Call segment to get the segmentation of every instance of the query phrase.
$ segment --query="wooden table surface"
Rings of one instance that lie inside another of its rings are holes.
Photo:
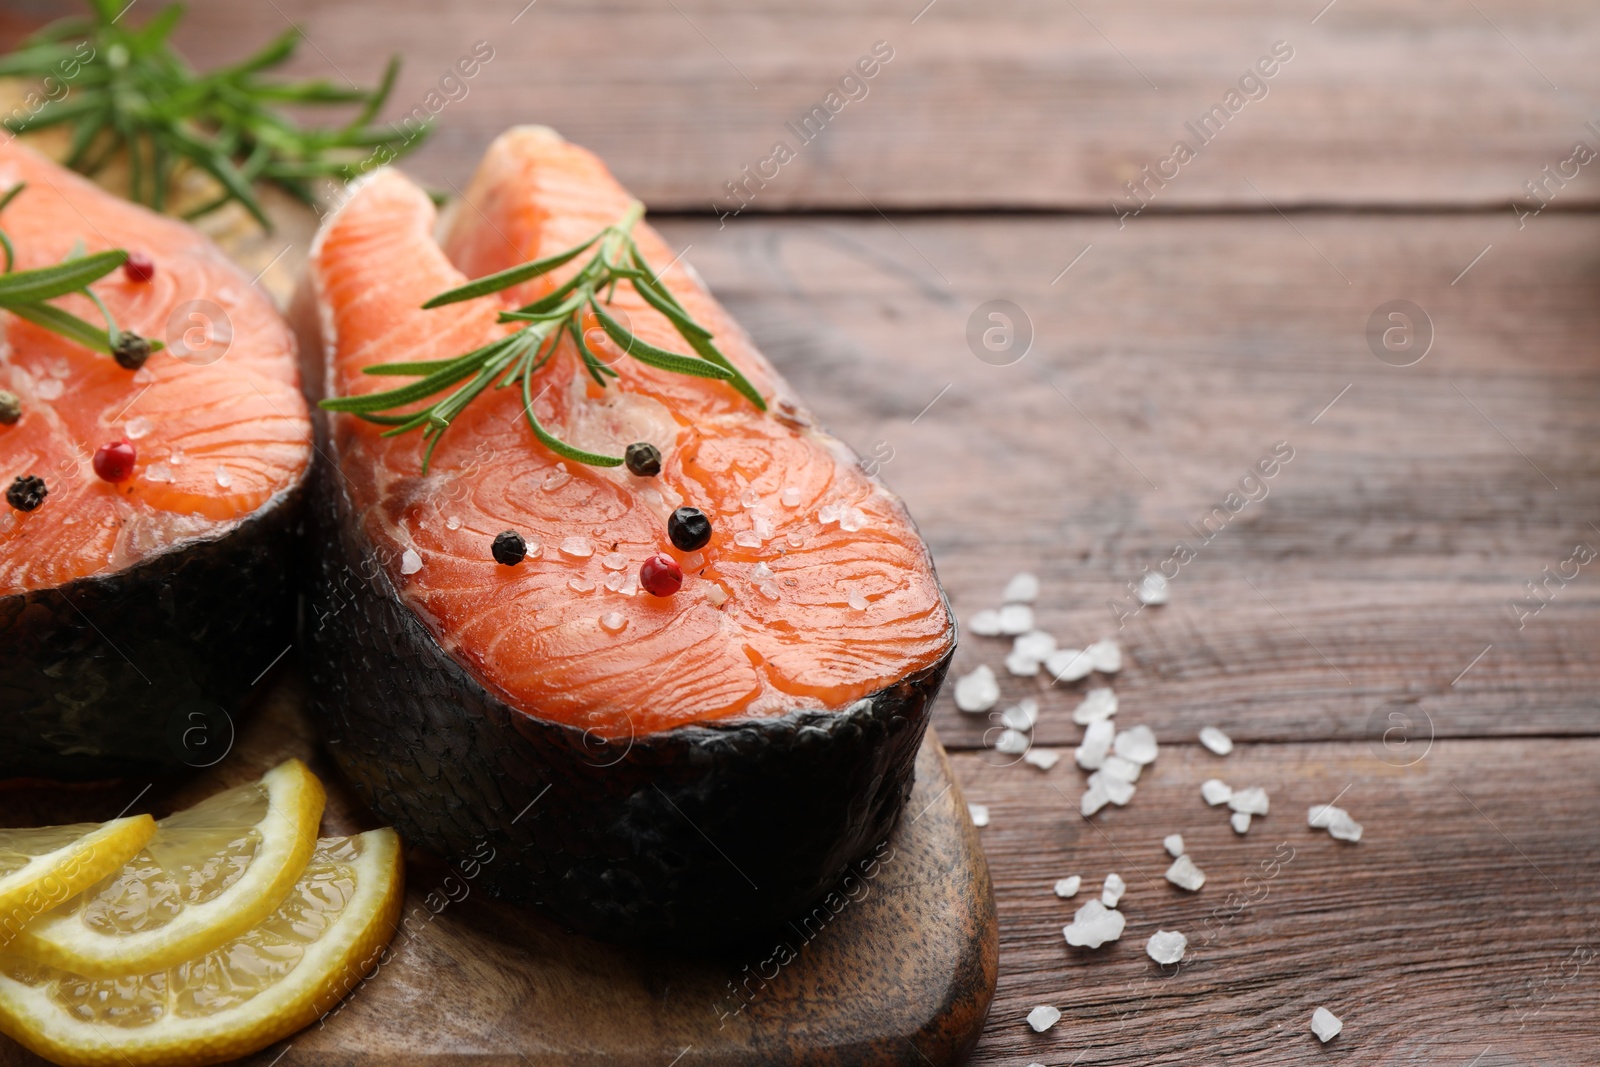
[[[985,837],[1002,923],[999,989],[974,1064],[1437,1064],[1484,1067],[1594,1063],[1600,1044],[1600,460],[1600,160],[1600,8],[1573,0],[1287,0],[1198,4],[1176,0],[837,0],[803,5],[727,0],[392,0],[386,4],[199,0],[178,40],[199,65],[228,61],[294,19],[308,35],[298,70],[370,82],[391,51],[408,57],[393,113],[423,105],[446,68],[483,41],[494,55],[439,113],[437,133],[408,165],[442,190],[463,185],[488,138],[510,123],[545,122],[602,153],[812,406],[907,498],[961,617],[993,604],[1015,570],[1042,577],[1039,623],[1070,646],[1114,635],[1125,649],[1118,724],[1149,724],[1163,748],[1129,805],[1082,819],[1070,713],[1083,688],[1005,674],[1002,641],[965,635],[957,670],[993,665],[1007,701],[1033,695],[1043,708],[1034,743],[1065,755],[1046,773],[985,749],[986,722],[942,699],[936,723],[969,799],[992,810]],[[1094,887],[1112,870],[1127,879],[1125,937],[1097,951],[1068,948],[1060,935],[1073,910],[1050,886],[1072,872]],[[791,129],[880,40],[894,55],[808,143]],[[1273,810],[1241,837],[1198,794],[1208,777],[1267,788]],[[1031,343],[982,360],[968,339],[991,299],[1020,307]],[[1127,615],[1127,584],[1182,544],[1189,548],[1167,605]],[[1276,47],[1293,55],[1244,88],[1222,131],[1201,144],[1189,129]],[[1180,831],[1209,882],[1195,895],[1165,884],[1162,836]],[[1337,798],[1367,829],[1355,846],[1307,829],[1305,808]],[[726,185],[771,157],[777,140],[796,151],[737,216]],[[1412,301],[1420,343],[1404,358],[1382,347],[1387,302]],[[1124,184],[1170,159],[1180,138],[1197,151],[1137,207]],[[1186,932],[1191,951],[1179,968],[1155,966],[1142,949],[1156,928]],[[1293,456],[1233,514],[1227,498],[1273,450]],[[1343,1035],[1322,1047],[1308,1029],[1319,1004],[1344,1019]],[[1221,759],[1195,742],[1211,723],[1240,743]],[[1044,1035],[1023,1022],[1038,1003],[1064,1013]],[[25,22],[58,5],[29,0]]]

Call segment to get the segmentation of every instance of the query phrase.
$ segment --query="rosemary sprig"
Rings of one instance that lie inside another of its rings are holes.
[[[0,274],[0,308],[52,331],[84,347],[115,356],[119,345],[136,335],[119,330],[109,309],[88,286],[121,266],[127,258],[126,250],[109,250],[91,255],[71,254],[61,264],[24,271],[14,271],[15,251],[10,236],[0,229],[0,250],[4,256],[4,272]],[[47,302],[72,293],[81,293],[95,303],[105,320],[106,328],[102,329]],[[0,196],[0,213],[26,188],[25,183],[19,183]],[[159,341],[138,339],[149,346],[147,351],[157,351],[165,346]]]
[[[393,86],[400,61],[392,57],[376,90],[344,89],[321,79],[291,82],[271,81],[261,75],[292,57],[301,35],[293,28],[242,62],[200,75],[167,42],[184,11],[181,5],[166,6],[135,30],[122,23],[127,0],[90,0],[91,19],[60,19],[27,38],[17,51],[0,59],[0,76],[34,77],[65,85],[67,90],[32,113],[8,116],[3,126],[13,134],[71,122],[74,130],[66,164],[89,175],[98,172],[121,149],[127,154],[131,198],[163,211],[175,168],[182,162],[208,173],[223,190],[217,197],[184,214],[193,219],[238,200],[266,229],[272,226],[254,191],[254,182],[273,183],[308,205],[317,206],[312,180],[327,177],[352,177],[363,160],[390,160],[419,144],[432,124],[423,124],[409,131],[392,124],[371,124]],[[288,117],[279,105],[360,105],[356,118],[337,128],[304,128]]]
[[[563,337],[569,337],[591,377],[602,388],[618,374],[592,351],[584,339],[583,317],[590,311],[610,340],[628,355],[646,365],[676,373],[728,382],[763,412],[768,405],[758,391],[716,347],[710,332],[694,321],[649,266],[630,234],[643,215],[643,205],[635,200],[619,222],[572,249],[487,276],[433,297],[421,306],[431,309],[492,294],[551,272],[594,248],[594,255],[568,280],[536,301],[499,315],[499,322],[527,324],[486,346],[450,359],[376,365],[365,368],[367,374],[418,377],[417,381],[389,391],[324,399],[321,407],[392,427],[383,435],[393,436],[421,429],[428,444],[421,469],[426,473],[434,450],[453,420],[492,383],[498,388],[521,384],[524,414],[534,436],[554,454],[588,465],[610,467],[623,464],[623,458],[582,450],[558,439],[541,425],[533,412],[532,378],[550,360]],[[689,356],[659,348],[635,336],[604,307],[600,295],[625,282],[670,322],[697,355]],[[454,390],[425,408],[406,414],[379,414],[432,397],[454,386]]]

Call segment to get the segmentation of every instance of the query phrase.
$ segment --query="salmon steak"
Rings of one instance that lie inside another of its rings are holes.
[[[147,773],[216,762],[231,743],[234,712],[252,684],[292,640],[295,588],[291,573],[297,507],[310,466],[312,434],[292,332],[267,295],[205,237],[185,224],[118,198],[11,140],[0,147],[0,193],[20,189],[0,215],[20,271],[52,266],[69,257],[126,249],[130,261],[89,287],[121,328],[165,344],[134,369],[7,310],[0,313],[0,400],[11,409],[0,429],[0,483],[11,487],[0,515],[0,778],[84,779]],[[52,303],[87,322],[101,314],[88,295],[72,293]]]
[[[704,946],[766,932],[825,893],[850,863],[884,841],[909,793],[914,757],[955,644],[955,626],[928,552],[899,499],[866,472],[848,447],[822,429],[691,270],[641,221],[621,244],[614,228],[639,208],[595,156],[540,127],[502,134],[442,225],[427,194],[397,171],[381,170],[359,184],[319,233],[296,314],[309,387],[332,410],[317,415],[320,453],[312,498],[318,567],[310,599],[311,697],[336,759],[369,806],[447,860],[493,844],[481,881],[499,895],[539,905],[570,928],[610,939]],[[574,311],[571,329],[525,357],[523,388],[487,388],[437,426],[418,391],[374,422],[368,399],[395,387],[395,374],[445,374],[461,354],[505,351],[533,310],[554,305],[583,278],[589,256],[631,246],[641,283],[604,285]]]

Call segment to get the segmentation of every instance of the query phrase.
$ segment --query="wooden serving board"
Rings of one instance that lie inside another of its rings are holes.
[[[788,934],[788,953],[775,945],[724,959],[687,959],[617,947],[569,934],[530,911],[489,900],[472,883],[481,868],[466,857],[452,866],[417,849],[408,854],[406,916],[391,946],[391,957],[322,1022],[241,1062],[284,1067],[306,1064],[370,1067],[520,1064],[826,1064],[955,1064],[964,1060],[976,1041],[994,992],[997,968],[996,916],[988,865],[941,744],[931,731],[918,754],[915,786],[905,816],[880,851],[874,872]],[[181,781],[70,788],[28,788],[0,793],[0,825],[28,825],[111,818],[124,809],[165,814],[225,787],[249,780],[291,755],[306,759],[330,789],[323,834],[345,834],[378,825],[355,801],[314,739],[298,671],[290,664],[267,681],[258,707],[243,718],[225,759]],[[35,1067],[45,1062],[0,1037],[0,1067]]]

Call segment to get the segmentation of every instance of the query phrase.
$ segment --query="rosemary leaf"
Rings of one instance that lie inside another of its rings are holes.
[[[425,309],[432,309],[450,304],[472,299],[508,288],[546,273],[572,260],[600,239],[598,235],[584,244],[556,255],[514,267],[486,276],[468,284],[435,296],[421,306]]]

